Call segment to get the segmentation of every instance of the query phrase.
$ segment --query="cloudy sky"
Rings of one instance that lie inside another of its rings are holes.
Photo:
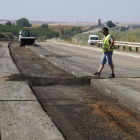
[[[22,18],[26,18],[30,20],[37,21],[51,21],[74,22],[78,21],[81,22],[88,22],[86,21],[92,22],[96,22],[99,18],[104,22],[111,20],[115,22],[140,22],[140,0],[0,0],[1,2],[0,15],[0,19],[16,20]]]

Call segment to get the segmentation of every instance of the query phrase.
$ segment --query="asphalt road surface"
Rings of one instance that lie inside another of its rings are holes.
[[[42,43],[37,43],[41,46],[39,47],[29,47],[30,49],[38,54],[44,55],[47,58],[52,62],[56,62],[58,65],[59,66],[66,67],[70,69],[74,72],[76,76],[93,76],[93,73],[97,71],[99,68],[100,63],[102,55],[102,50],[97,48],[77,46],[75,45],[68,45],[59,43],[55,43],[46,42]],[[115,68],[115,72],[116,78],[121,78],[121,77],[125,78],[136,77],[140,77],[140,67],[139,63],[140,59],[140,55],[138,54],[134,54],[122,52],[115,51],[113,55],[113,60]],[[101,77],[107,78],[109,75],[111,71],[110,72],[110,67],[106,64],[104,69],[102,73],[101,72]]]
[[[21,74],[14,75],[8,78],[11,81],[26,81],[29,83],[32,90],[38,99],[43,108],[58,128],[62,134],[65,139],[70,140],[112,140],[122,140],[135,139],[139,140],[140,136],[140,116],[132,111],[123,106],[116,100],[107,96],[102,92],[95,87],[93,87],[87,84],[88,79],[83,79],[86,81],[85,86],[82,80],[82,77],[79,81],[78,77],[89,76],[93,76],[92,73],[97,70],[99,66],[100,60],[102,54],[100,50],[95,51],[95,52],[91,49],[79,49],[79,47],[59,44],[51,43],[37,43],[41,46],[36,46],[18,47],[18,43],[12,43],[10,46],[11,55]],[[116,77],[138,77],[138,71],[139,67],[136,68],[137,62],[133,62],[133,66],[128,64],[133,61],[133,59],[138,61],[139,58],[135,58],[133,57],[127,61],[129,57],[127,59],[122,55],[114,54],[114,61],[116,68]],[[106,77],[110,74],[108,66],[106,67],[102,75],[102,76]],[[59,82],[67,80],[67,85],[63,84],[66,82]],[[73,73],[75,76],[72,75],[66,71]],[[70,83],[76,82],[75,86]],[[57,67],[62,67],[65,71],[59,68]],[[33,51],[31,51],[26,48],[29,48]],[[53,62],[56,66],[52,65]]]
[[[139,59],[140,59],[140,55],[136,53],[121,52],[115,50],[113,55],[113,59],[115,68],[115,72],[116,78],[114,79],[109,79],[108,77],[110,74],[110,67],[106,64],[101,74],[101,78],[97,79],[96,80],[94,76],[93,78],[93,73],[97,71],[99,67],[101,58],[102,56],[102,48],[73,45],[69,44],[44,42],[45,43],[37,43],[41,46],[39,47],[29,46],[25,46],[29,49],[45,59],[49,60],[51,63],[64,70],[78,77],[88,76],[92,78],[92,86],[98,87],[102,92],[108,96],[112,97],[119,101],[119,102],[125,106],[130,108],[135,112],[139,113],[140,114],[140,81],[140,72],[139,74],[140,69],[140,65],[138,65]]]

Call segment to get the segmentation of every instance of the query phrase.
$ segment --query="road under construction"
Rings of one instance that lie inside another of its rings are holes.
[[[85,50],[80,49],[80,47],[76,47],[64,44],[56,43],[36,43],[39,45],[31,46],[19,47],[17,42],[3,42],[0,48],[0,66],[0,74],[1,78],[0,83],[1,94],[0,105],[0,121],[1,139],[8,140],[20,140],[24,139],[29,140],[33,139],[48,140],[95,140],[93,139],[102,140],[102,139],[109,140],[134,140],[134,139],[138,140],[140,136],[140,126],[139,103],[139,80],[138,75],[139,67],[136,68],[135,62],[133,62],[133,68],[129,67],[127,63],[125,64],[125,68],[123,67],[124,59],[123,59],[121,64],[117,67],[116,72],[118,78],[109,80],[106,76],[108,73],[108,69],[106,68],[104,73],[101,78],[94,77],[92,73],[98,67],[99,51],[94,50],[95,54],[89,50],[89,52],[94,57],[90,57],[90,54],[87,55]],[[120,69],[128,71],[124,74],[120,72]],[[130,63],[135,58],[131,58]]]

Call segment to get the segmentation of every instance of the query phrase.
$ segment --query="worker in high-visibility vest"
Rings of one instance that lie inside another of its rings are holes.
[[[110,65],[111,71],[111,75],[110,73],[109,78],[115,78],[114,69],[114,67],[112,59],[113,52],[114,40],[112,35],[110,34],[109,33],[108,29],[107,27],[103,27],[102,32],[105,36],[104,35],[103,44],[103,53],[100,66],[99,70],[93,74],[95,75],[99,77],[100,77],[101,71],[103,70],[104,66],[108,60],[108,65]]]

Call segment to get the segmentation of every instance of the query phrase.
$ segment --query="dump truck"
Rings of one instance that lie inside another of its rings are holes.
[[[30,45],[34,44],[35,40],[35,37],[32,37],[30,32],[27,30],[22,30],[24,31],[19,31],[19,45],[21,46]]]

